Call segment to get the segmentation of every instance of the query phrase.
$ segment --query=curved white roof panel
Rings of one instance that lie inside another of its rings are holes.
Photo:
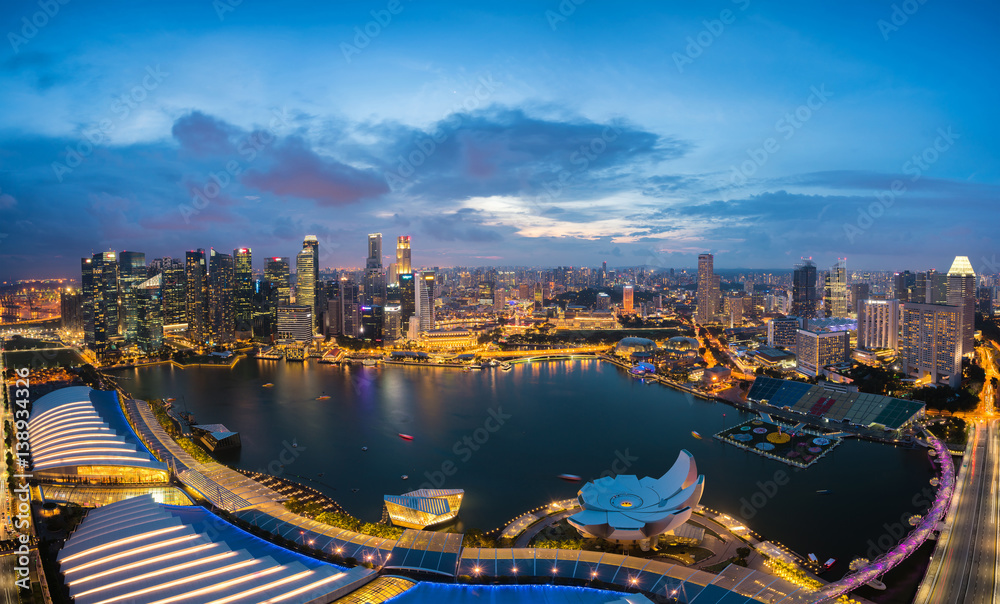
[[[99,391],[83,386],[59,389],[44,396],[33,404],[29,427],[29,437],[31,446],[33,471],[41,471],[80,466],[123,466],[167,471],[167,466],[155,458],[138,439],[123,414],[114,391]]]
[[[228,603],[271,602],[300,603],[331,600],[324,598],[372,572],[361,567],[350,571],[282,548],[243,531],[199,507],[157,505],[149,495],[117,502],[91,511],[67,540],[57,559],[75,604],[198,602]]]

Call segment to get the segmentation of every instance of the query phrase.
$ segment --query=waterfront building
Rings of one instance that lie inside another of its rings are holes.
[[[233,341],[235,336],[234,293],[234,267],[233,256],[216,252],[214,248],[210,250],[209,275],[209,298],[210,338],[213,344],[229,343]]]
[[[962,349],[961,336],[961,319],[962,309],[956,306],[929,304],[908,303],[903,305],[902,316],[902,335],[899,345],[899,357],[902,362],[904,372],[911,376],[932,383],[945,383],[952,387],[956,387],[960,384],[962,376],[961,363]]]
[[[313,247],[305,246],[297,255],[296,260],[296,272],[295,305],[304,306],[315,310],[317,277],[316,272],[316,258]]]
[[[816,303],[817,299],[816,290],[817,275],[815,266],[811,259],[805,259],[795,267],[793,274],[792,305],[791,314],[807,318],[814,317],[816,313]]]
[[[290,270],[289,259],[285,257],[273,257],[267,259],[265,270],[265,278],[277,287],[279,305],[285,306],[290,304]]]
[[[196,251],[187,251],[186,256],[185,272],[186,286],[186,311],[189,339],[199,346],[203,345],[207,339],[209,332],[209,302],[208,279],[206,260],[204,248]]]
[[[385,341],[390,342],[398,340],[402,334],[401,307],[398,303],[394,305],[385,306],[383,310],[384,316],[383,337]]]
[[[846,331],[815,331],[804,329],[798,329],[796,341],[796,369],[802,374],[814,377],[823,373],[823,368],[830,365],[836,365],[848,361],[850,353],[850,333]]]
[[[826,278],[825,286],[824,305],[824,314],[828,317],[848,317],[847,279],[846,258],[840,258],[830,271]]]
[[[459,512],[464,494],[464,489],[421,489],[398,496],[384,495],[384,504],[391,522],[396,526],[420,530],[446,523],[456,518]]]
[[[650,356],[659,349],[653,340],[645,338],[635,337],[625,337],[616,344],[614,351],[614,355],[627,360],[632,359],[634,355]]]
[[[273,344],[277,338],[277,312],[280,300],[279,287],[267,279],[254,280],[254,288],[251,300],[252,324],[252,337],[255,342],[265,344]]]
[[[418,341],[419,345],[423,348],[435,351],[450,351],[463,350],[475,347],[478,342],[476,332],[465,329],[455,329],[451,330],[439,329],[433,329],[431,330],[421,330]]]
[[[137,292],[134,288],[140,283],[147,280],[145,256],[143,252],[122,251],[118,256],[120,293],[119,298],[121,317],[121,333],[124,337],[126,345],[136,345],[138,338],[138,323]]]
[[[286,344],[295,343],[311,343],[313,335],[313,314],[310,305],[293,305],[281,306],[277,307],[277,342]]]
[[[85,386],[73,386],[51,392],[34,401],[28,430],[32,456],[32,473],[35,479],[64,483],[71,482],[87,482],[99,484],[166,484],[169,480],[168,468],[151,454],[132,430],[121,409],[117,392],[94,390]]]
[[[700,324],[707,324],[715,322],[716,315],[719,311],[720,293],[719,281],[714,274],[714,256],[708,253],[698,255],[697,305],[694,319]]]
[[[363,340],[381,346],[383,339],[384,311],[382,306],[374,305],[362,305],[360,309],[361,328],[359,337]]]
[[[974,353],[973,349],[975,325],[976,297],[976,275],[967,256],[956,256],[946,276],[947,282],[946,304],[960,308],[960,343],[962,355],[971,358]]]
[[[633,475],[606,476],[585,484],[577,494],[583,510],[566,519],[581,535],[626,544],[638,543],[644,551],[648,551],[654,539],[685,524],[698,505],[704,489],[704,476],[699,475],[692,455],[687,450],[682,450],[673,466],[660,478],[645,477],[641,479]]]
[[[234,307],[235,335],[238,340],[248,340],[252,335],[253,314],[252,305],[252,299],[254,292],[254,282],[252,270],[252,252],[250,248],[238,248],[233,251],[234,269],[233,301]]]
[[[860,301],[857,322],[858,337],[857,341],[858,347],[867,350],[885,349],[896,350],[898,346],[898,338],[899,326],[898,322],[899,312],[899,303],[896,299],[888,300],[878,300],[868,299]]]

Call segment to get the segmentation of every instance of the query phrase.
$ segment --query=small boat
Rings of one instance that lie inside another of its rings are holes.
[[[359,491],[361,489],[357,488],[352,488],[352,492],[356,492],[355,493]]]
[[[320,473],[319,472],[318,477],[322,477],[324,474],[325,473]]]
[[[480,364],[473,364],[468,366],[469,369],[474,370],[480,370],[484,367]]]
[[[371,367],[376,365],[376,360],[374,359],[365,359],[362,361],[362,365],[366,367]]]
[[[327,395],[322,395],[318,397],[317,396],[316,400],[327,400],[331,398],[331,396]]]
[[[823,489],[821,490],[817,490],[816,493],[819,494],[829,494],[833,491],[827,489]]]
[[[700,440],[702,437],[698,432],[694,431],[692,431],[691,434],[693,437]]]
[[[166,401],[169,402],[173,402],[177,399],[173,398],[167,398]]]
[[[291,445],[293,447],[298,447],[297,441],[298,440],[293,438],[293,441]]]
[[[819,563],[818,559],[814,553],[809,553],[808,556],[809,560],[815,564]]]
[[[408,480],[409,476],[405,474],[403,474],[402,476],[401,474],[401,479],[404,480]]]
[[[366,446],[364,446],[360,449],[363,451],[367,451],[368,449],[368,447]]]
[[[512,369],[512,364],[508,362],[505,362],[501,364],[501,369],[504,371],[508,371]]]
[[[262,387],[269,388],[274,386],[274,384],[272,383],[266,383],[265,385],[264,383]]]
[[[410,435],[402,433],[399,433],[398,436],[403,439],[408,441],[412,441],[414,437]]]
[[[824,568],[828,569],[833,566],[836,562],[836,558],[829,558],[824,564]]]
[[[578,482],[582,479],[580,476],[569,474],[561,474],[557,476],[557,477],[565,481],[572,482]]]

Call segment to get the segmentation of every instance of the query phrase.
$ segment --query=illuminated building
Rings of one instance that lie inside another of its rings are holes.
[[[610,310],[610,296],[603,292],[597,294],[596,303],[596,310]]]
[[[216,344],[233,342],[235,333],[234,298],[234,266],[233,257],[227,254],[217,253],[213,248],[210,252],[209,295],[210,334],[212,342]]]
[[[421,330],[420,336],[418,341],[421,347],[431,350],[449,351],[454,350],[463,350],[477,346],[477,336],[476,332],[460,329],[454,330],[434,329],[432,330]]]
[[[946,303],[960,308],[960,343],[963,356],[972,356],[975,326],[976,294],[976,278],[975,273],[968,258],[964,256],[958,256],[954,260],[952,265],[947,274],[947,296]]]
[[[277,307],[277,341],[281,343],[307,343],[312,341],[313,327],[312,307],[305,305],[289,305]]]
[[[859,307],[863,301],[869,299],[869,284],[865,283],[856,283],[849,286],[851,311],[852,315],[848,315],[858,317],[860,312]]]
[[[233,294],[236,338],[245,340],[251,338],[253,320],[252,299],[254,292],[254,283],[252,271],[252,250],[248,248],[238,248],[233,251],[234,267],[234,277]]]
[[[653,539],[686,523],[698,505],[704,489],[704,476],[699,475],[692,455],[687,450],[682,450],[673,466],[660,478],[645,477],[641,479],[634,475],[606,476],[585,484],[577,494],[583,510],[569,517],[567,522],[585,537],[596,537],[619,543],[639,543],[644,551],[648,550]]]
[[[738,327],[743,324],[744,310],[746,303],[751,298],[745,298],[743,295],[736,294],[725,296],[723,310],[729,328]]]
[[[848,317],[847,285],[847,278],[846,259],[841,257],[831,269],[826,278],[824,304],[824,314],[828,317]]]
[[[400,315],[401,325],[408,325],[409,320],[415,313],[415,294],[416,290],[414,273],[410,272],[401,272],[398,276],[400,301]]]
[[[713,323],[719,310],[720,292],[719,286],[714,274],[714,255],[707,253],[698,255],[697,300],[695,319],[700,324],[706,324]]]
[[[412,273],[411,256],[411,237],[407,235],[397,237],[396,258],[397,274]]]
[[[767,329],[768,345],[772,347],[794,348],[796,344],[797,331],[802,326],[800,320],[796,317],[779,317],[770,320],[767,325]]]
[[[895,300],[869,300],[860,301],[858,307],[858,347],[868,350],[885,349],[895,350],[898,345],[898,330],[899,302]]]
[[[83,330],[83,296],[81,290],[73,290],[69,288],[60,289],[60,307],[61,327],[66,330],[78,332]]]
[[[414,529],[423,529],[445,523],[457,517],[464,495],[464,489],[421,489],[398,496],[384,495],[384,503],[390,519],[394,525]]]
[[[848,361],[850,353],[850,333],[846,331],[835,331],[831,330],[815,331],[800,328],[797,332],[796,345],[796,369],[801,373],[813,377],[823,373],[823,368],[829,365],[834,365]]]
[[[902,336],[899,345],[899,357],[908,375],[935,383],[946,383],[953,388],[960,384],[962,376],[961,363],[962,350],[961,343],[961,308],[956,306],[929,304],[908,303],[903,305],[902,318]]]
[[[133,287],[136,308],[137,342],[138,347],[145,352],[150,353],[159,351],[163,345],[163,333],[164,327],[163,316],[162,285],[162,272],[153,277]]]
[[[907,270],[900,273],[894,273],[893,278],[893,298],[902,303],[917,300],[910,300],[910,293],[916,285],[916,275]]]
[[[266,344],[273,344],[277,337],[277,312],[279,305],[279,286],[266,279],[254,281],[254,291],[251,299],[252,313],[252,337],[255,342]]]
[[[30,442],[32,455],[32,473],[36,479],[60,482],[86,482],[104,484],[166,483],[169,479],[168,468],[148,451],[132,430],[122,411],[115,391],[98,391],[82,385],[57,390],[43,396],[34,402],[29,427]]]
[[[366,259],[366,268],[364,284],[363,300],[366,305],[383,305],[385,301],[385,276],[382,263],[382,233],[373,233],[368,235],[368,255]]]
[[[297,255],[296,272],[295,305],[305,306],[311,309],[315,309],[316,295],[316,276],[315,255],[312,248],[308,247],[304,247]]]
[[[803,259],[802,263],[796,266],[793,273],[792,303],[791,314],[803,317],[810,318],[816,316],[816,303],[817,299],[816,290],[816,268],[811,259]]]
[[[384,307],[384,318],[383,337],[385,341],[391,342],[397,340],[401,337],[402,331],[401,312],[401,308],[399,304]]]
[[[415,315],[419,320],[419,327],[421,331],[428,331],[435,328],[435,311],[434,307],[435,297],[435,273],[432,271],[422,271],[415,276]]]
[[[186,283],[184,263],[170,258],[165,258],[161,265],[161,281],[163,308],[162,312],[164,325],[175,325],[182,324],[187,321],[186,310]]]
[[[542,283],[536,282],[534,285],[534,293],[533,297],[534,301],[534,310],[540,310],[544,305],[544,292]]]
[[[145,253],[139,252],[122,251],[118,256],[120,293],[121,333],[124,337],[126,344],[133,345],[137,343],[138,335],[138,313],[135,286],[147,279],[145,257]]]
[[[289,259],[281,257],[273,257],[267,259],[265,270],[265,278],[277,287],[278,295],[278,304],[283,306],[290,304],[290,276]]]
[[[187,251],[186,256],[185,274],[186,280],[186,311],[189,337],[195,344],[200,345],[204,344],[209,334],[209,309],[208,278],[205,254],[204,248],[196,251]]]
[[[118,265],[115,252],[96,253],[90,258],[81,259],[82,312],[85,344],[99,356],[103,355],[109,348],[111,338],[118,334],[119,300]]]
[[[623,312],[626,314],[632,314],[634,306],[633,296],[634,294],[634,289],[632,285],[625,285],[623,288]]]
[[[384,312],[382,306],[372,305],[362,305],[360,309],[361,331],[359,336],[362,340],[381,345],[383,341],[383,334]]]

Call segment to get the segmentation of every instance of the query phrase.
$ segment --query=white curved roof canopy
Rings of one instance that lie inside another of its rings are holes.
[[[127,604],[175,602],[229,604],[270,602],[299,603],[318,601],[328,602],[338,596],[333,594],[372,572],[361,567],[349,571],[276,546],[241,530],[199,507],[167,506],[155,503],[151,496],[141,496],[91,510],[69,538],[57,558],[71,596],[76,604]]]
[[[121,466],[162,470],[166,470],[167,466],[153,457],[132,431],[119,406],[116,393],[112,391],[99,391],[83,386],[59,389],[42,397],[33,404],[29,427],[29,437],[32,455],[32,470],[40,471],[81,466]]]
[[[568,518],[568,522],[584,534],[616,541],[635,541],[651,538],[684,524],[690,517],[694,507],[698,505],[704,489],[704,477],[699,475],[692,455],[687,450],[682,450],[673,466],[660,478],[645,477],[641,479],[633,475],[600,478],[583,486],[578,494],[584,510]]]

